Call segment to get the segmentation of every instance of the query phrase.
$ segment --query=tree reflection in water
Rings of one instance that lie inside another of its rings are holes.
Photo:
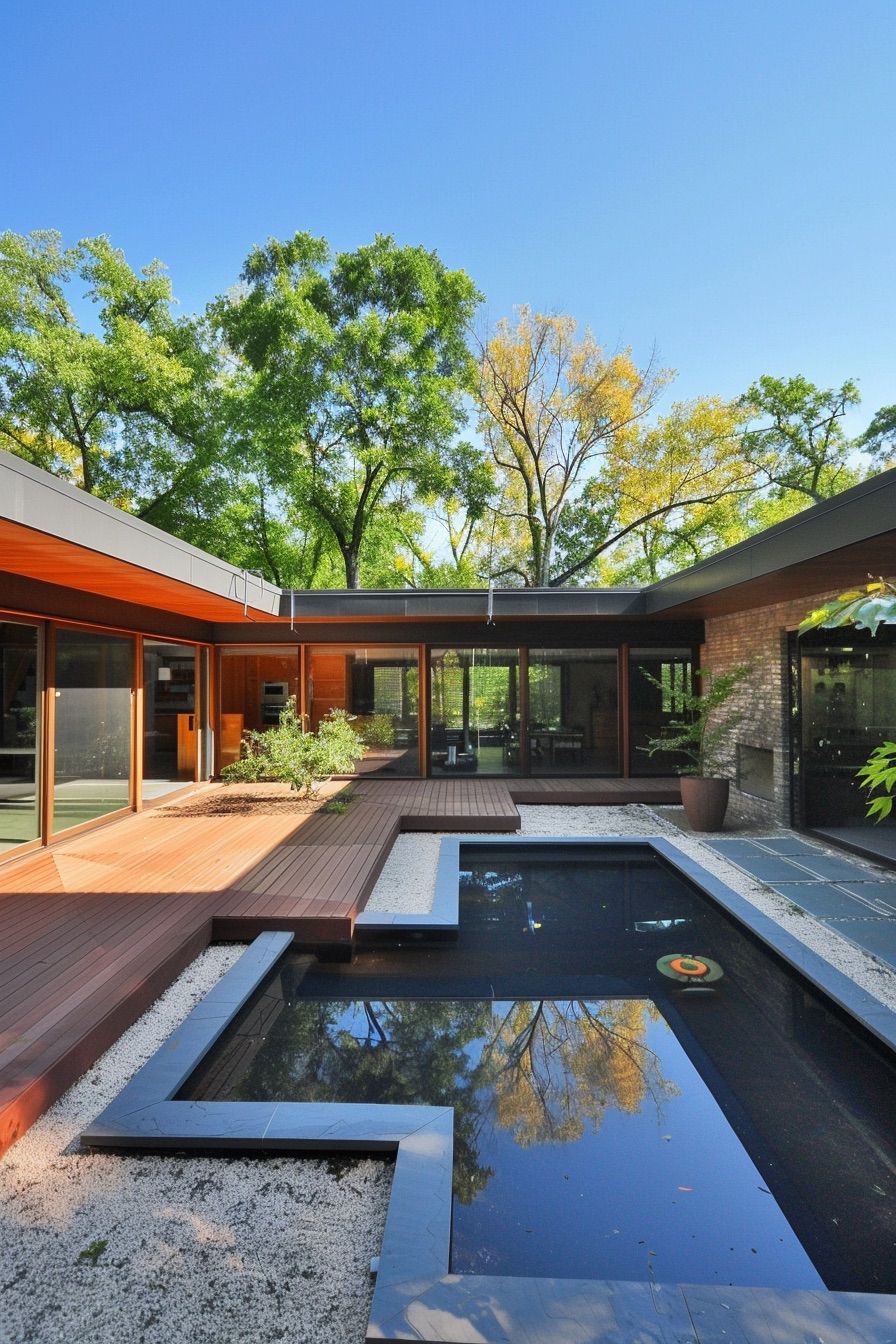
[[[636,1114],[649,1096],[660,1114],[663,1101],[679,1094],[676,1084],[663,1078],[659,1056],[646,1045],[647,1022],[661,1020],[655,1006],[643,1000],[573,1001],[521,1001],[511,1004],[502,1019],[494,1018],[491,1036],[483,1052],[483,1066],[488,1070],[496,1125],[511,1132],[517,1144],[524,1148],[539,1143],[558,1143],[579,1140],[589,1123],[595,1133],[610,1109]]]
[[[478,1160],[483,1133],[493,1127],[508,1131],[520,1147],[575,1142],[589,1129],[595,1133],[610,1110],[638,1113],[648,1099],[660,1115],[664,1101],[679,1094],[676,1084],[663,1077],[660,1058],[647,1044],[648,1025],[661,1019],[651,1002],[632,1000],[503,1002],[411,1000],[361,1002],[301,1000],[280,1017],[267,1043],[231,1095],[231,1099],[453,1106],[455,1114],[455,1198],[467,1204],[486,1186],[494,1171]]]

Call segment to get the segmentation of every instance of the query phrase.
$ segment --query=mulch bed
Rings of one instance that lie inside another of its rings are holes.
[[[178,805],[174,804],[153,810],[163,813],[191,817],[230,815],[273,815],[278,814],[309,815],[326,807],[330,798],[302,798],[295,794],[237,792],[228,790],[227,792],[217,792],[209,797]]]

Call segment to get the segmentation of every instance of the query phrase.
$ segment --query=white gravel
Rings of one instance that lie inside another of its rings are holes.
[[[235,960],[242,947],[218,948],[205,952],[136,1025],[0,1161],[0,1341],[4,1344],[89,1340],[94,1344],[263,1344],[361,1344],[372,1292],[368,1261],[379,1251],[391,1183],[391,1166],[362,1159],[340,1175],[324,1160],[279,1158],[265,1159],[82,1155],[72,1147],[78,1135]],[[896,975],[724,860],[651,809],[641,805],[622,808],[521,807],[523,835],[663,835],[878,998],[896,1010]],[[400,835],[367,907],[404,913],[431,908],[440,834]]]
[[[391,1184],[391,1166],[365,1159],[338,1170],[322,1159],[85,1155],[69,1150],[80,1133],[243,951],[243,947],[210,948],[177,980],[145,1016],[9,1151],[0,1164],[0,1335],[3,1344],[73,1344],[247,1344],[362,1344],[372,1288],[368,1261],[379,1251]]]

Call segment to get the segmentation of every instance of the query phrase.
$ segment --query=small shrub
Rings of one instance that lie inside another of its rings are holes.
[[[395,741],[395,734],[394,723],[391,715],[380,713],[369,716],[359,731],[359,735],[364,743],[370,746],[376,746],[388,748],[394,747]]]
[[[270,777],[270,765],[267,759],[254,755],[241,758],[223,767],[221,771],[221,778],[225,784],[257,782],[266,777]]]
[[[108,1246],[108,1241],[105,1239],[97,1239],[87,1247],[81,1250],[78,1256],[78,1261],[88,1261],[95,1267]]]
[[[351,718],[344,710],[334,709],[320,722],[317,733],[305,732],[292,697],[281,712],[279,726],[264,734],[269,767],[276,778],[288,783],[304,796],[309,796],[319,783],[333,775],[353,771],[355,760],[363,757],[367,748],[351,727]]]
[[[273,779],[288,783],[304,796],[312,795],[316,785],[333,775],[352,772],[356,760],[363,757],[367,748],[351,726],[351,717],[343,710],[333,709],[320,723],[316,733],[304,730],[303,717],[297,713],[295,698],[291,697],[283,708],[277,727],[261,732],[244,733],[241,759],[223,768],[221,775],[225,782],[256,782],[263,779]]]
[[[241,741],[241,758],[222,768],[221,777],[226,784],[255,782],[272,778],[271,765],[265,733],[249,730],[243,734]]]

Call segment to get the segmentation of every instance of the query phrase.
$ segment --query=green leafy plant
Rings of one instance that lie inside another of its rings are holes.
[[[742,720],[743,714],[732,711],[720,713],[752,672],[750,665],[741,665],[729,671],[713,675],[710,669],[695,672],[695,677],[705,682],[706,690],[698,693],[692,689],[678,693],[683,717],[670,720],[659,736],[649,739],[647,745],[641,749],[651,756],[660,751],[680,752],[686,763],[679,768],[680,775],[711,776],[720,769],[719,750],[729,731]],[[644,669],[642,674],[661,691],[665,689],[662,683]]]
[[[349,788],[342,791],[328,802],[323,810],[331,814],[341,815],[348,812],[354,800],[353,789]]]
[[[257,782],[261,780],[273,778],[266,733],[253,730],[248,730],[242,734],[240,758],[221,769],[221,778],[226,783],[238,783]]]
[[[284,781],[305,796],[310,796],[321,782],[333,775],[352,772],[356,760],[362,758],[368,748],[351,726],[352,716],[342,709],[331,710],[320,723],[316,733],[304,729],[304,717],[297,712],[295,697],[290,697],[280,714],[278,726],[263,732],[250,731],[244,734],[241,758],[222,769],[221,776],[226,783],[258,782],[263,779]]]
[[[108,1241],[104,1239],[97,1239],[79,1253],[78,1257],[78,1261],[89,1261],[95,1267],[100,1257],[106,1250],[108,1246]]]
[[[819,627],[831,628],[854,624],[857,629],[868,629],[874,636],[880,624],[896,624],[896,586],[881,577],[864,588],[849,591],[813,610],[800,624],[800,632]]]
[[[227,784],[238,783],[257,782],[266,778],[271,778],[270,764],[266,757],[254,755],[244,756],[222,768],[221,773],[222,780]]]
[[[288,783],[303,796],[310,796],[318,784],[333,775],[352,771],[356,760],[363,757],[367,749],[351,725],[351,717],[345,710],[333,709],[320,722],[317,732],[306,732],[293,696],[281,711],[279,725],[263,735],[269,766],[274,777]]]
[[[880,796],[868,799],[867,816],[872,817],[878,822],[889,816],[892,811],[894,800],[893,794],[896,787],[896,742],[886,741],[872,752],[867,762],[856,774],[861,781],[861,787],[866,789],[869,795],[879,790],[884,790]]]
[[[368,717],[359,730],[359,736],[368,746],[378,746],[388,748],[394,747],[395,741],[395,732],[392,716],[384,713],[376,713]]]

